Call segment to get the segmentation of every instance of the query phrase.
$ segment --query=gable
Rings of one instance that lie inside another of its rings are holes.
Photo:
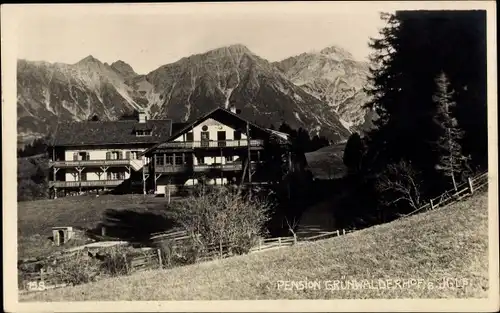
[[[187,134],[189,133],[193,133],[193,141],[201,141],[201,130],[202,132],[205,125],[207,130],[211,129],[210,140],[217,140],[217,131],[226,131],[226,140],[232,140],[235,130],[241,131],[241,139],[247,139],[246,132],[249,128],[250,138],[267,140],[271,137],[277,137],[286,144],[288,144],[288,139],[285,140],[286,134],[281,133],[279,135],[272,133],[269,129],[263,128],[242,118],[242,117],[222,108],[217,108],[184,127],[177,132],[173,132],[171,137],[147,150],[142,154],[148,155],[156,149],[164,147],[166,142],[179,141],[188,141]]]
[[[207,133],[209,140],[217,140],[218,136],[218,133],[223,132],[225,133],[225,140],[235,140],[235,131],[240,131],[241,135],[240,139],[246,139],[245,130],[240,130],[233,126],[216,120],[212,118],[208,118],[190,129],[185,130],[175,138],[171,139],[171,141],[181,142],[188,141],[188,134],[192,134],[192,141],[201,141],[201,133],[203,132]]]

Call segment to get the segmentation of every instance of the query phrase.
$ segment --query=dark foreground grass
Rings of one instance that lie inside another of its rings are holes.
[[[68,247],[55,247],[49,239],[51,235],[51,228],[57,226],[69,226],[90,229],[97,226],[102,220],[104,213],[110,210],[130,210],[136,212],[164,212],[166,207],[166,199],[151,196],[137,195],[103,195],[98,197],[92,196],[86,196],[68,197],[50,200],[43,200],[18,202],[18,258],[43,256]]]
[[[292,247],[167,270],[138,273],[131,276],[111,279],[85,285],[59,289],[21,296],[20,301],[70,301],[89,300],[93,301],[110,300],[218,300],[241,299],[349,299],[376,298],[454,298],[487,297],[488,283],[488,235],[487,194],[482,194],[448,207],[323,241],[303,244]],[[355,289],[331,289],[336,280],[342,281],[342,287],[348,282],[361,281],[365,279],[390,279],[394,285],[390,288],[381,289],[382,284]],[[320,283],[307,289],[295,288],[287,289],[278,287],[280,281],[306,281]],[[397,279],[421,281],[420,285],[394,287]],[[442,288],[438,288],[443,278],[457,278],[456,284]],[[467,286],[462,286],[466,280]]]

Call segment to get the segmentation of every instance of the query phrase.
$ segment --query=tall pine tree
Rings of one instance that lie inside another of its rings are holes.
[[[436,91],[432,101],[436,104],[436,113],[434,120],[441,130],[440,135],[436,143],[440,155],[439,162],[436,167],[440,171],[446,176],[451,178],[455,190],[457,189],[456,176],[462,171],[465,158],[462,153],[460,141],[463,137],[463,133],[458,124],[457,120],[454,116],[454,111],[456,107],[456,103],[453,98],[454,94],[450,87],[450,83],[445,73],[441,72],[436,79]]]

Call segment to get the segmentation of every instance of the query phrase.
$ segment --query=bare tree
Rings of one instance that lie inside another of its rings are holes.
[[[294,242],[296,245],[297,241],[297,236],[295,232],[295,230],[299,222],[299,220],[297,220],[294,216],[294,218],[291,225],[288,219],[289,218],[285,218],[285,220],[287,224],[289,230],[292,235],[293,235],[294,239]]]
[[[419,178],[419,173],[407,162],[403,160],[396,164],[390,164],[377,182],[376,187],[378,191],[382,194],[383,199],[382,201],[384,205],[392,205],[402,201],[406,202],[410,206],[415,209],[419,208],[421,204],[421,198],[420,191],[422,182]]]

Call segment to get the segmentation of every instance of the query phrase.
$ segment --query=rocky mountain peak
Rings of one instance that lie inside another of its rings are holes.
[[[354,58],[352,54],[348,51],[340,47],[336,46],[332,46],[325,48],[320,51],[319,54],[329,57],[341,60],[350,59],[350,60],[354,60]]]
[[[123,76],[123,77],[128,78],[134,77],[138,75],[129,64],[121,60],[117,60],[119,61],[116,61],[111,64],[111,68]]]
[[[250,55],[254,55],[245,45],[239,44],[234,44],[232,45],[226,46],[214,49],[209,51],[205,53],[205,55],[214,56],[224,57],[227,56],[240,56],[245,54]]]
[[[100,64],[101,62],[97,59],[91,55],[88,55],[88,56],[77,62],[77,64],[89,64],[96,63]]]

